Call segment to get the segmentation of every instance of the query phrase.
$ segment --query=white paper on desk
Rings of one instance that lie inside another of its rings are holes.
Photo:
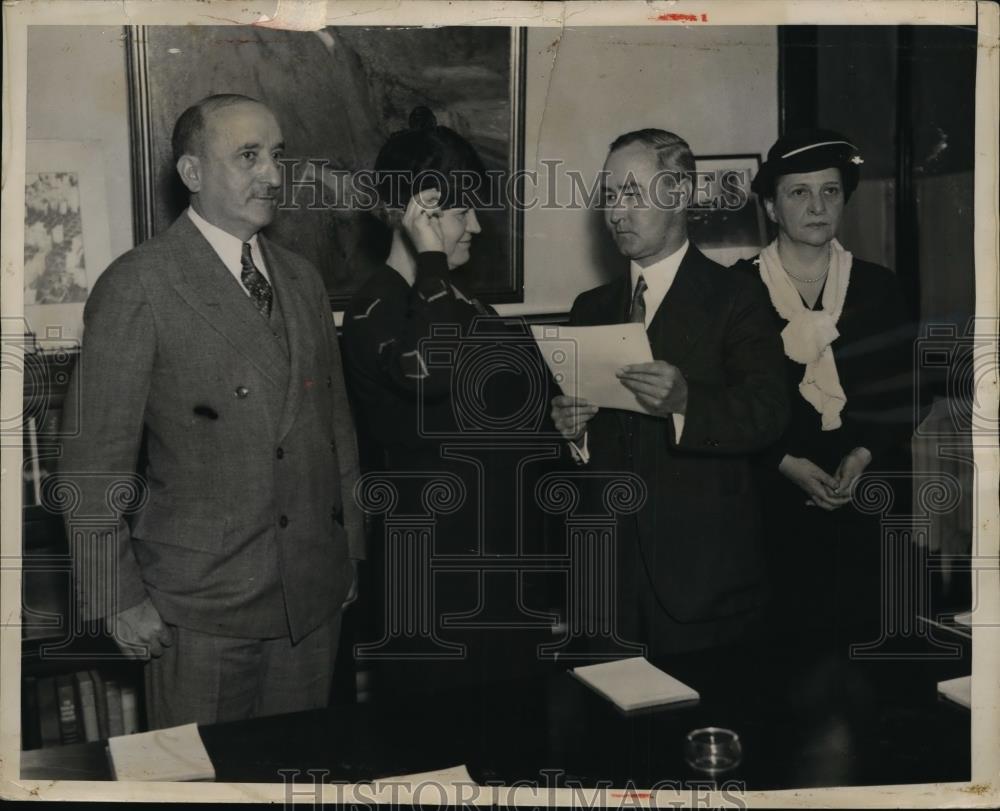
[[[938,682],[937,686],[939,693],[950,700],[967,708],[971,709],[971,676],[965,676]]]
[[[108,738],[108,751],[114,779],[120,781],[214,781],[215,770],[202,741],[195,722],[185,725],[122,736]]]
[[[573,668],[573,674],[593,689],[616,704],[621,710],[628,711],[666,704],[700,700],[699,692],[654,666],[643,657],[634,657],[604,663]]]
[[[464,764],[448,768],[421,773],[381,778],[373,782],[373,786],[379,791],[389,785],[406,788],[412,790],[423,784],[438,786],[454,786],[475,784],[465,765]]]
[[[540,351],[554,378],[566,395],[583,398],[599,407],[620,409],[648,413],[615,375],[616,371],[625,365],[650,362],[654,359],[644,326],[638,322],[608,325],[583,327],[532,325],[531,329]]]

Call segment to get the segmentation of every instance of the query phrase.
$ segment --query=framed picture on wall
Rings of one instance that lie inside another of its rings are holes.
[[[389,233],[369,213],[342,205],[331,180],[352,172],[372,169],[378,151],[389,135],[406,127],[410,111],[420,104],[433,110],[438,122],[457,131],[475,147],[492,179],[505,188],[518,181],[523,163],[524,30],[505,27],[401,28],[332,26],[313,32],[230,26],[145,26],[128,28],[129,84],[136,240],[141,241],[164,230],[184,209],[188,198],[173,165],[170,137],[176,119],[190,104],[215,93],[238,93],[260,99],[274,111],[284,134],[287,160],[282,205],[266,234],[309,259],[320,270],[335,309],[340,310],[389,251]],[[478,211],[482,230],[474,242],[471,262],[460,270],[466,286],[487,302],[523,302],[521,214],[508,205]]]
[[[24,312],[31,339],[25,348],[44,351],[77,347],[83,331],[83,307],[94,283],[111,261],[110,238],[104,176],[103,151],[99,143],[28,139],[26,143],[24,240]]]
[[[727,267],[740,259],[755,256],[767,243],[764,213],[761,204],[750,189],[750,183],[762,164],[758,154],[735,154],[712,156],[696,156],[696,175],[693,198],[688,215],[689,237],[706,255]]]

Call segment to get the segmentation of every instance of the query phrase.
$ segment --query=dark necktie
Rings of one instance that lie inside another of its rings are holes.
[[[241,276],[242,283],[249,293],[257,309],[265,318],[269,318],[271,312],[273,300],[273,291],[266,278],[254,264],[249,243],[243,243],[242,247],[241,260],[242,269]]]
[[[644,296],[647,286],[644,277],[640,275],[636,284],[631,303],[628,320],[632,323],[645,323],[646,308]]]

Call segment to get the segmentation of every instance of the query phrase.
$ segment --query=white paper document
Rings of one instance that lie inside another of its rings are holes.
[[[400,786],[413,790],[422,785],[445,786],[469,785],[475,783],[464,764],[440,770],[392,777],[384,777],[372,782],[377,791],[389,785]]]
[[[625,711],[635,710],[665,704],[695,701],[701,697],[697,691],[652,665],[643,656],[574,668],[572,674]]]
[[[967,708],[971,709],[971,676],[965,676],[938,682],[938,693],[958,704]]]
[[[215,770],[205,748],[195,723],[129,735],[112,737],[107,741],[114,779],[120,781],[211,781],[215,779]]]
[[[600,408],[613,408],[648,413],[616,376],[615,372],[625,365],[654,361],[644,326],[638,322],[584,327],[532,325],[531,329],[542,355],[554,378],[564,394],[585,399]]]

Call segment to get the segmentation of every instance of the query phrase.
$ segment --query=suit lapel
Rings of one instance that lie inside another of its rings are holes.
[[[284,383],[288,361],[278,343],[245,292],[186,214],[182,214],[168,232],[175,244],[173,251],[176,261],[173,268],[173,286],[182,298],[242,354],[247,357],[272,384],[280,387]]]
[[[627,320],[631,299],[631,284],[629,272],[620,273],[617,279],[605,287],[604,300],[598,304],[597,310],[601,313],[595,324],[613,324],[622,323]]]
[[[654,356],[675,365],[681,365],[708,324],[712,323],[712,279],[706,268],[708,261],[692,243],[683,258],[674,281],[654,316],[647,331]]]
[[[285,324],[286,335],[291,366],[286,394],[278,428],[278,439],[283,438],[290,429],[301,405],[304,388],[307,384],[310,362],[316,356],[315,339],[319,326],[312,315],[312,308],[302,293],[302,287],[297,273],[293,268],[278,261],[268,242],[259,236],[261,249],[268,267]],[[313,386],[320,381],[312,381]]]

